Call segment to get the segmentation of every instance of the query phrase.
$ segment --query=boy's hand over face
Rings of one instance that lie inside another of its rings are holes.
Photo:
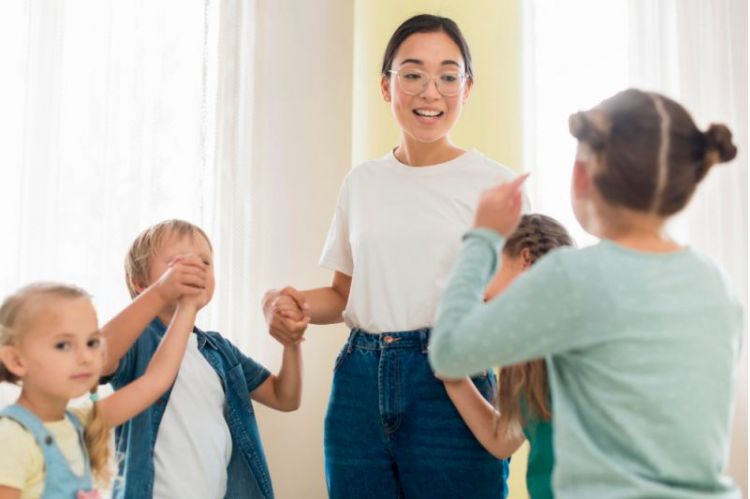
[[[205,293],[208,278],[207,273],[207,266],[197,255],[180,255],[171,260],[167,269],[154,284],[156,290],[163,299],[165,303],[172,303],[183,296],[197,296]]]

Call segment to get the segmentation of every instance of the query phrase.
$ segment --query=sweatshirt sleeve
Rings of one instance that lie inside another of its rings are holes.
[[[585,342],[585,337],[579,334],[581,326],[581,298],[567,276],[558,251],[548,254],[512,283],[503,293],[487,303],[482,302],[484,288],[496,271],[499,251],[504,243],[503,237],[493,231],[485,229],[475,229],[466,234],[462,249],[440,304],[430,343],[429,358],[434,371],[446,377],[453,378],[476,374],[489,367],[509,365],[530,360],[565,351]]]

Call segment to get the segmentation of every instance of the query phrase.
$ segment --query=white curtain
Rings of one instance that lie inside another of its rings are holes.
[[[677,239],[712,257],[725,268],[747,311],[747,231],[748,225],[747,184],[747,4],[745,0],[608,0],[576,0],[564,2],[533,0],[524,3],[525,27],[525,165],[532,173],[531,191],[535,210],[555,216],[573,231],[580,245],[594,242],[576,223],[569,206],[568,189],[575,143],[567,130],[567,116],[574,111],[587,108],[621,89],[635,87],[661,92],[684,104],[702,130],[712,122],[725,122],[733,132],[740,155],[730,164],[717,166],[700,186],[688,209],[673,221],[671,230]],[[747,351],[745,347],[740,369],[730,472],[747,494]]]
[[[0,3],[0,59],[7,62],[0,85],[0,204],[2,240],[0,247],[0,295],[5,296],[22,285],[37,280],[56,280],[78,284],[93,294],[101,324],[130,302],[124,281],[123,260],[130,242],[146,226],[167,218],[183,218],[204,227],[215,248],[217,287],[214,299],[198,319],[201,327],[220,330],[241,347],[249,345],[247,314],[258,311],[257,300],[251,300],[252,281],[249,276],[250,198],[252,134],[248,124],[252,116],[253,1],[172,0],[123,2],[112,0],[26,0]],[[8,400],[6,385],[0,391],[0,405]]]

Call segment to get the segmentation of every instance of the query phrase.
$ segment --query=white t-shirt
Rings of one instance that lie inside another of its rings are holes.
[[[476,150],[470,150],[454,160],[431,166],[413,167],[402,164],[390,153],[379,159],[363,163],[348,173],[341,188],[338,203],[320,260],[320,266],[352,276],[349,300],[343,314],[345,324],[374,333],[412,330],[432,326],[437,305],[461,246],[462,235],[471,227],[475,208],[482,192],[492,186],[515,178],[516,174],[508,168],[488,158]]]
[[[225,397],[220,378],[197,348],[197,335],[191,334],[179,372],[171,392],[157,435],[154,451],[155,478],[153,490],[153,498],[173,499],[178,497],[223,498],[226,492],[227,480],[227,467],[232,453],[232,443],[230,431],[224,417]]]

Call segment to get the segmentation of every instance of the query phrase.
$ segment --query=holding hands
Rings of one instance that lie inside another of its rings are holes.
[[[208,267],[196,254],[185,254],[176,256],[167,264],[167,268],[153,285],[157,293],[165,304],[173,303],[179,300],[180,304],[190,304],[195,306],[196,311],[205,306],[210,299],[210,295],[207,291],[209,278]]]
[[[272,290],[266,293],[263,300],[264,315],[269,327],[269,334],[285,346],[294,346],[304,341],[303,335],[310,321],[309,307],[303,294],[294,288],[289,286],[279,290]]]

